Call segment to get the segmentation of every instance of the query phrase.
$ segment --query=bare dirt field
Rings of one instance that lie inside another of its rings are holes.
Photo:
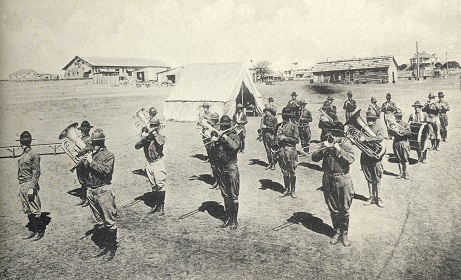
[[[18,145],[16,141],[23,130],[29,130],[35,139],[34,144],[59,142],[58,136],[70,123],[86,120],[106,132],[106,146],[115,154],[116,162],[113,180],[118,208],[119,249],[114,260],[107,263],[93,257],[99,250],[85,233],[93,227],[91,209],[74,205],[80,200],[71,192],[78,187],[76,175],[70,172],[71,161],[65,154],[41,156],[42,175],[40,179],[42,208],[52,218],[44,238],[35,242],[25,240],[27,216],[23,214],[18,194],[17,159],[0,158],[0,279],[277,279],[459,279],[461,275],[461,201],[460,178],[461,100],[460,81],[458,76],[445,79],[430,79],[417,82],[402,80],[395,84],[373,85],[338,85],[322,89],[333,93],[341,121],[345,121],[342,106],[348,90],[353,92],[359,108],[365,111],[371,96],[376,96],[380,105],[389,91],[407,119],[415,100],[425,102],[429,93],[443,91],[451,106],[448,142],[442,143],[440,151],[429,151],[427,164],[416,164],[413,159],[409,168],[411,180],[394,180],[399,168],[386,154],[383,160],[385,171],[382,185],[385,208],[362,205],[368,194],[365,179],[360,169],[358,149],[351,170],[356,196],[351,208],[350,237],[352,247],[328,244],[332,231],[330,218],[320,190],[322,173],[320,165],[305,157],[299,157],[297,199],[279,198],[283,182],[279,167],[274,171],[265,170],[266,157],[262,143],[256,140],[260,117],[250,117],[247,127],[247,149],[238,159],[241,182],[239,229],[234,231],[220,229],[223,207],[219,190],[210,190],[210,166],[204,160],[205,149],[189,154],[186,147],[201,140],[194,123],[167,123],[162,133],[166,135],[165,160],[168,174],[165,217],[149,214],[150,208],[141,198],[150,188],[146,177],[139,174],[145,163],[143,152],[134,148],[134,143],[125,145],[125,140],[134,135],[133,117],[138,109],[154,106],[162,113],[165,99],[173,88],[100,87],[85,81],[26,83],[0,83],[0,146]],[[306,82],[286,82],[274,85],[256,84],[265,99],[272,95],[280,111],[294,90],[308,103],[307,107],[314,112],[326,97]],[[315,140],[319,139],[318,119],[314,119],[311,128]],[[202,211],[183,219],[179,217],[200,207]],[[392,153],[391,140],[385,140],[388,152]],[[48,147],[37,147],[38,152],[49,152]],[[7,156],[8,152],[2,149],[0,156]],[[141,202],[126,206],[137,198]],[[415,160],[416,151],[410,154]],[[285,224],[283,229],[273,230]]]

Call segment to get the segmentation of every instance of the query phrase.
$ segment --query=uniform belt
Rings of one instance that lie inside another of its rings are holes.
[[[326,173],[327,175],[334,176],[341,176],[346,174],[348,173],[339,172],[337,173]]]
[[[148,160],[149,163],[153,163],[158,161],[164,157],[160,157],[158,158],[157,158],[153,160]]]
[[[88,187],[88,188],[93,189],[97,189],[104,186],[109,185],[107,184],[101,184],[103,185],[89,186]]]

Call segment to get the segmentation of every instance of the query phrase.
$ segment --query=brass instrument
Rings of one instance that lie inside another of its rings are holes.
[[[77,165],[89,155],[91,151],[90,151],[83,155],[78,155],[81,150],[86,146],[85,142],[79,137],[77,131],[78,124],[77,122],[70,125],[65,129],[61,133],[58,139],[63,141],[61,145],[63,149],[66,153],[72,160],[76,164],[70,170],[72,173],[77,166]]]
[[[146,129],[150,132],[153,130],[150,127],[150,122],[146,116],[144,108],[142,108],[136,112],[135,116],[134,116],[136,119],[133,125],[133,127],[138,135],[131,136],[124,140],[124,142],[123,142],[125,145],[130,144],[136,141],[138,141],[139,137],[141,137],[142,132]],[[159,129],[160,130],[164,128],[165,128],[165,124],[161,123]]]
[[[325,120],[331,122],[335,121],[323,110],[322,111],[322,106],[318,108],[316,112],[320,115],[318,116],[320,120],[322,120],[327,119]]]
[[[365,121],[361,118],[360,113],[360,108],[345,124],[345,128],[347,125],[346,137],[362,151],[371,157],[378,159],[382,158],[386,151],[386,146],[379,143],[363,142],[360,139],[363,137],[373,137],[377,135],[370,129]]]
[[[388,129],[394,131],[397,135],[402,136],[406,133],[407,129],[401,125],[397,123],[397,122],[394,115],[393,114],[389,114],[387,118]]]
[[[203,127],[207,129],[208,130],[204,132],[206,133],[200,133],[206,138],[201,141],[193,144],[188,147],[189,154],[190,153],[199,149],[205,146],[207,146],[213,143],[218,141],[221,137],[223,135],[226,133],[234,131],[237,135],[240,134],[243,130],[243,128],[242,128],[237,125],[235,125],[223,131],[220,131],[211,126],[204,118],[201,123]]]

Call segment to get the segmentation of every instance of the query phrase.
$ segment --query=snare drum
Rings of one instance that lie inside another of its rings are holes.
[[[411,150],[415,150],[424,151],[428,149],[430,141],[430,136],[429,138],[430,132],[429,123],[411,123],[410,125],[411,135],[409,139],[410,148]]]

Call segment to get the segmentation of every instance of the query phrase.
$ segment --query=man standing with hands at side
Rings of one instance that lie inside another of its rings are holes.
[[[344,102],[343,108],[345,111],[346,122],[348,121],[350,117],[354,114],[354,112],[356,109],[357,108],[356,101],[352,99],[352,93],[350,90],[347,94],[348,99]]]

